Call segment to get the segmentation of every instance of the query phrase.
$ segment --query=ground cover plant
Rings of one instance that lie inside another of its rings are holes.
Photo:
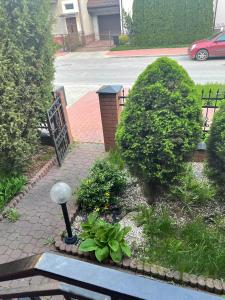
[[[96,210],[100,212],[105,212],[119,205],[118,200],[119,195],[126,183],[126,177],[124,171],[120,169],[116,164],[112,164],[109,160],[105,159],[103,160],[97,161],[90,171],[90,176],[81,183],[80,187],[76,193],[77,202],[80,210],[84,211],[89,212]]]
[[[116,137],[118,146],[121,152],[122,157],[132,174],[136,176],[150,188],[152,192],[169,186],[177,175],[183,171],[184,162],[190,158],[197,145],[201,138],[202,133],[201,106],[201,101],[197,96],[194,84],[184,69],[171,59],[165,58],[160,58],[148,67],[138,78],[130,93],[118,127]]]
[[[219,225],[219,222],[210,226],[206,224],[203,220],[195,218],[189,223],[179,226],[170,216],[166,211],[159,212],[155,213],[154,209],[143,207],[140,211],[137,217],[138,224],[144,226],[144,231],[146,238],[146,247],[142,257],[151,263],[175,269],[184,272],[225,279],[225,273],[224,269],[225,259],[225,230],[224,226]]]
[[[23,188],[27,180],[26,181],[26,177],[22,176],[18,176],[14,175],[14,176],[0,178],[0,212],[1,212],[10,200],[17,194],[22,191]]]
[[[125,240],[126,235],[130,232],[130,228],[128,227],[121,228],[118,223],[114,224],[107,223],[105,220],[99,218],[97,213],[93,213],[88,216],[87,221],[81,224],[83,231],[80,235],[83,241],[80,245],[79,249],[84,252],[94,252],[96,257],[99,262],[102,262],[109,258],[118,263],[122,261],[123,256],[131,257],[131,250]]]

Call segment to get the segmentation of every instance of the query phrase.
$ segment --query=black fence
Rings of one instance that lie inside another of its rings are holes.
[[[207,90],[209,91],[202,90],[201,99],[202,99],[203,119],[203,132],[206,133],[209,131],[214,115],[216,112],[220,107],[222,101],[225,100],[225,91],[221,92],[219,89],[215,91],[211,89]],[[123,88],[122,93],[120,97],[120,106],[124,107],[129,93],[127,94]]]

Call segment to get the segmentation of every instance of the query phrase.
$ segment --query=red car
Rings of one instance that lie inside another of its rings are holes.
[[[202,40],[194,42],[189,48],[188,51],[189,56],[193,59],[199,60],[200,61],[204,61],[208,59],[210,57],[225,57],[225,31],[223,31],[207,39]]]

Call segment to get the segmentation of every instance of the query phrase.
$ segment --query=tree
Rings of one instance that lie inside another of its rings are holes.
[[[51,34],[51,28],[50,5],[48,0],[0,0],[0,103],[0,172],[14,172],[21,171],[29,160],[35,148],[37,137],[37,129],[40,124],[43,115],[51,100],[52,82],[54,73],[53,62],[53,57],[54,49]]]
[[[166,58],[161,58],[147,67],[145,71],[140,75],[130,93],[118,128],[116,138],[121,154],[132,174],[138,177],[145,186],[149,187],[152,192],[159,191],[168,188],[173,182],[174,178],[183,171],[184,162],[188,160],[196,148],[202,134],[201,103],[196,95],[195,85],[184,69],[173,60]]]

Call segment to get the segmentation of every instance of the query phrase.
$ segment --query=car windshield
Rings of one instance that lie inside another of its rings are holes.
[[[211,36],[208,38],[206,39],[208,40],[212,40],[216,37],[222,33],[220,31],[219,33],[215,33]]]

